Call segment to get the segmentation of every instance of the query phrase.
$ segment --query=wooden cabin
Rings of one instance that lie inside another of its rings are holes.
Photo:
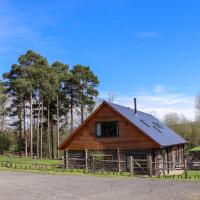
[[[135,109],[133,109],[112,103],[106,102],[104,101],[75,131],[67,137],[65,141],[61,144],[59,148],[66,151],[69,157],[84,158],[90,156],[92,152],[101,151],[105,155],[105,159],[110,159],[124,161],[128,162],[129,157],[132,156],[136,159],[144,159],[150,155],[154,161],[159,160],[171,161],[183,163],[184,155],[184,146],[186,142],[182,137],[167,127],[155,117],[149,114],[137,110],[135,101]],[[127,170],[128,166],[123,170]]]

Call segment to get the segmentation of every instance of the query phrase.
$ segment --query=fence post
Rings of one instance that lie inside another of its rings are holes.
[[[152,157],[150,156],[148,156],[147,163],[148,176],[152,177]]]
[[[155,155],[154,162],[154,173],[156,177],[158,175],[157,164],[157,157]]]
[[[34,163],[34,171],[36,166],[35,159],[36,161],[36,156],[34,156],[34,161],[33,159]]]
[[[93,155],[92,157],[92,165],[93,173],[95,170],[95,160]]]
[[[66,157],[62,156],[62,167],[64,171],[65,165],[65,158]]]
[[[86,148],[85,153],[85,170],[88,170],[88,150]]]
[[[134,160],[133,156],[130,156],[130,176],[133,176],[134,174]]]
[[[66,149],[64,152],[65,156],[64,154],[65,167],[68,171],[69,165],[69,159],[67,158],[69,158],[68,154],[68,150]]]
[[[117,149],[117,153],[118,161],[118,172],[121,172],[121,168],[120,157],[120,151],[121,150]]]
[[[168,166],[167,153],[165,151],[164,158],[164,170],[165,174],[166,174],[170,173],[168,171]]]
[[[187,180],[187,171],[188,169],[187,164],[187,160],[186,158],[184,162],[184,167],[185,177]]]

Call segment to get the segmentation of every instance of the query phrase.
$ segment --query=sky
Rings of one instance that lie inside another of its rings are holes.
[[[11,65],[16,62],[19,55],[24,54],[27,50],[31,49],[39,53],[48,59],[49,63],[58,60],[72,66],[76,64],[89,65],[94,72],[100,79],[99,89],[101,98],[107,99],[110,94],[114,95],[114,102],[127,106],[133,107],[133,98],[136,97],[138,106],[140,110],[152,113],[162,119],[165,114],[171,112],[176,112],[184,115],[191,120],[195,119],[194,105],[195,97],[200,91],[200,18],[199,10],[200,6],[200,0],[86,0],[61,0],[57,1],[51,0],[22,0],[18,1],[10,0],[0,0],[0,74],[9,70]]]

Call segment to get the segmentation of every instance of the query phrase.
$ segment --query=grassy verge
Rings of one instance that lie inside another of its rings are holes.
[[[122,176],[127,177],[131,174],[129,172],[125,172],[121,173],[117,172],[105,172],[107,171],[97,172],[86,171],[83,169],[71,169],[67,170],[61,168],[62,161],[60,160],[40,159],[36,159],[21,157],[20,158],[4,156],[0,156],[0,171],[12,171],[33,172],[38,173],[59,174],[76,174],[85,175],[106,176]],[[187,175],[187,179],[184,173],[179,175],[169,175],[161,176],[158,178],[163,179],[177,179],[184,180],[188,179],[193,180],[200,180],[200,169],[199,171],[195,170],[197,171],[188,171]],[[2,162],[8,162],[6,163],[1,164],[3,163]]]
[[[200,182],[200,170],[188,170],[187,175],[187,177],[184,172],[182,174],[176,175],[164,175],[166,176],[160,175],[162,176],[156,178],[165,179],[173,179],[188,180],[199,180]]]
[[[98,172],[92,173],[88,171],[86,171],[82,169],[72,169],[66,170],[58,169],[53,171],[49,170],[50,171],[46,170],[30,169],[23,169],[25,168],[17,169],[8,167],[4,167],[0,166],[0,172],[27,172],[43,174],[63,175],[75,175],[90,176],[107,177],[129,177],[129,173],[127,172],[120,173],[116,172]]]
[[[4,156],[0,156],[0,161],[10,162],[17,163],[32,163],[39,164],[54,165],[58,165],[62,163],[62,161],[60,160],[44,159],[35,159],[23,157],[18,157]]]

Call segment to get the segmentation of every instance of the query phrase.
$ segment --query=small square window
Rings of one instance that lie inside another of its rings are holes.
[[[111,121],[109,122],[97,122],[96,125],[96,136],[99,137],[113,137],[118,136],[118,122],[116,121]]]

